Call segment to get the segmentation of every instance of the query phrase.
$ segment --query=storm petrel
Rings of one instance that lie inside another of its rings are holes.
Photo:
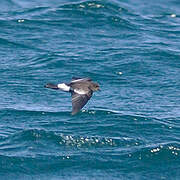
[[[49,83],[44,87],[53,89],[57,90],[61,90],[66,92],[70,92],[72,97],[72,115],[73,115],[77,113],[85,106],[88,101],[92,96],[94,91],[100,90],[99,89],[99,84],[98,84],[94,82],[89,78],[77,78],[73,77],[71,82],[69,83],[61,83],[56,85]]]

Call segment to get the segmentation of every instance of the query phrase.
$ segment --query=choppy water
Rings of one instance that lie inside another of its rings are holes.
[[[180,1],[160,1],[151,0],[147,2],[139,0],[111,1],[81,1],[35,0],[31,1],[21,0],[2,0],[0,12],[0,90],[1,97],[0,102],[0,180],[27,179],[119,179],[180,179],[180,87]],[[71,96],[65,93],[49,90],[42,87],[48,82],[58,83],[69,81],[72,76],[90,77],[101,84],[101,92],[96,92],[83,111],[71,117]]]

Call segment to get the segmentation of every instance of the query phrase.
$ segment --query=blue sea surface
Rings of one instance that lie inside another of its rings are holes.
[[[152,180],[180,180],[180,175],[180,0],[151,0],[147,1],[137,0],[75,0],[20,0],[1,0],[0,17],[0,151],[0,180],[50,180],[69,179],[76,180],[83,179]],[[100,84],[101,91],[95,93],[86,106],[77,115],[71,116],[71,95],[64,92],[45,89],[44,85],[49,82],[54,83],[69,82],[73,76],[84,77],[89,77]]]

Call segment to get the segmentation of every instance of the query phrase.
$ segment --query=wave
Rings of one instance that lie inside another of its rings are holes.
[[[15,42],[4,38],[0,38],[0,43],[2,46],[9,47],[13,47],[17,49],[19,48],[22,49],[29,49],[34,50],[38,52],[47,52],[44,50],[39,48],[24,44],[25,43]]]
[[[20,7],[17,3],[12,0],[2,0],[1,3],[1,12],[5,11],[9,11],[10,8],[13,9],[21,8]]]
[[[137,114],[133,112],[129,112],[117,110],[110,109],[106,108],[96,107],[89,109],[83,109],[77,114],[73,116],[71,115],[71,111],[65,111],[67,110],[59,111],[58,112],[57,108],[48,108],[44,106],[38,108],[34,106],[31,107],[31,106],[26,107],[25,104],[23,108],[16,106],[10,108],[10,106],[7,108],[1,108],[0,111],[2,115],[5,114],[9,113],[18,115],[16,114],[39,115],[43,115],[62,116],[67,116],[71,118],[81,117],[89,114],[95,116],[110,116],[119,117],[127,119],[133,119],[141,121],[152,121],[164,124],[175,123],[175,125],[178,125],[176,121],[180,117],[176,117],[176,118],[172,116],[164,117],[161,118],[157,116],[141,114]],[[173,123],[172,121],[173,119]]]
[[[13,172],[30,173],[34,173],[38,168],[38,172],[56,172],[60,169],[75,168],[83,167],[87,170],[97,169],[122,170],[125,168],[133,171],[134,168],[138,169],[146,166],[153,170],[155,163],[157,167],[163,163],[169,163],[166,168],[172,165],[177,166],[179,162],[178,159],[180,151],[180,146],[179,142],[169,142],[153,144],[146,144],[142,143],[136,139],[121,137],[122,138],[109,137],[87,136],[77,136],[61,134],[38,129],[31,129],[27,130],[24,130],[9,137],[0,142],[0,158],[1,172],[9,171]],[[122,160],[124,164],[121,164]]]
[[[150,144],[146,145],[144,141],[139,138],[121,137],[115,137],[93,136],[78,136],[70,135],[67,133],[60,133],[52,131],[48,131],[43,129],[24,129],[26,130],[21,130],[7,137],[1,137],[0,148],[1,150],[6,149],[6,145],[9,149],[10,146],[15,147],[25,142],[25,143],[29,143],[31,142],[35,144],[37,142],[35,141],[41,142],[47,144],[49,144],[53,143],[54,145],[61,146],[71,147],[84,148],[88,148],[92,147],[96,148],[115,147],[123,148],[126,151],[132,151],[132,149],[138,150],[139,148],[142,149],[152,149],[152,153],[157,151],[155,150],[153,151],[158,145],[161,149],[163,148],[167,149],[167,145],[169,147],[173,142],[156,144]],[[174,141],[175,146],[179,146],[180,144]],[[18,144],[14,143],[18,141]],[[178,152],[180,149],[177,149]]]
[[[11,20],[16,20],[25,24],[29,23],[31,26],[37,23],[42,25],[44,24],[50,26],[59,26],[67,24],[73,26],[73,27],[84,28],[88,26],[88,22],[92,23],[96,26],[109,25],[112,29],[112,26],[117,27],[121,27],[121,30],[123,30],[122,28],[128,29],[132,31],[138,28],[133,22],[128,20],[126,16],[135,16],[135,14],[131,14],[127,9],[118,4],[114,2],[104,1],[87,1],[83,2],[82,1],[74,3],[67,3],[51,7],[46,6],[42,6],[26,8],[14,11],[11,11],[8,19]],[[74,22],[76,18],[81,23]],[[7,20],[5,17],[4,20]],[[1,19],[3,20],[3,16]]]
[[[95,148],[101,150],[106,149],[122,148],[122,151],[131,151],[130,147],[134,147],[138,145],[143,144],[139,139],[135,139],[126,137],[116,137],[90,136],[92,135],[86,136],[80,136],[70,135],[67,133],[57,133],[52,131],[48,131],[41,129],[29,129],[27,130],[22,130],[11,135],[7,137],[1,138],[0,145],[1,155],[6,155],[11,157],[16,156],[21,157],[37,156],[37,157],[53,155],[57,156],[58,152],[70,151],[84,150],[88,149],[88,150],[93,152]]]

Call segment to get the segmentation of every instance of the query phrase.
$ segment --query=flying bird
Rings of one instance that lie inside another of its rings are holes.
[[[47,88],[49,88],[57,90],[61,90],[66,92],[70,92],[72,97],[72,115],[76,114],[77,113],[85,106],[88,101],[92,96],[94,91],[96,91],[100,90],[99,88],[99,84],[94,82],[89,78],[79,78],[73,77],[71,82],[69,83],[61,83],[56,85],[54,84],[49,83],[44,86]]]

